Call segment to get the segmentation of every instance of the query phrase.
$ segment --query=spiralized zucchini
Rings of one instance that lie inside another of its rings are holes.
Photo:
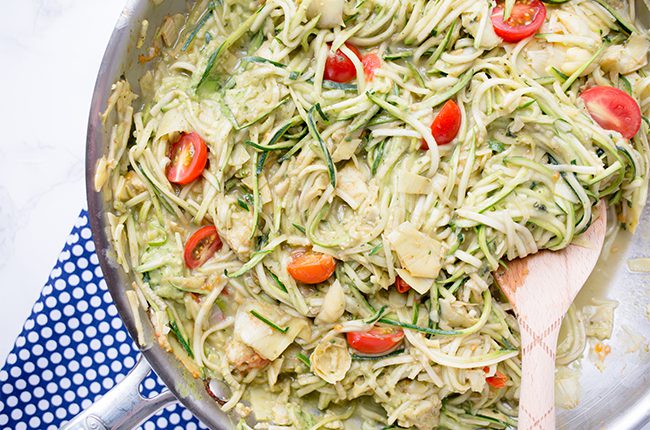
[[[135,279],[130,304],[148,311],[158,343],[175,354],[196,377],[222,380],[232,392],[222,409],[246,416],[254,411],[260,429],[274,425],[305,429],[390,426],[424,429],[499,428],[515,425],[520,376],[519,333],[511,308],[495,286],[491,274],[501,263],[545,249],[562,250],[590,226],[593,205],[605,198],[615,215],[610,240],[619,228],[634,230],[647,196],[648,122],[631,141],[600,127],[588,114],[578,96],[586,86],[609,85],[629,91],[647,116],[650,109],[646,32],[632,25],[627,10],[618,10],[616,19],[594,0],[577,0],[547,7],[547,19],[537,36],[506,45],[492,30],[488,0],[350,0],[342,1],[298,0],[198,1],[180,29],[178,16],[166,21],[165,31],[155,34],[152,51],[161,55],[139,82],[138,97],[127,80],[117,82],[104,119],[117,114],[108,151],[97,166],[96,188],[106,194],[112,205],[108,219],[117,262]],[[184,186],[171,184],[166,177],[170,148],[182,133],[197,132],[209,146],[208,164],[200,178]],[[293,251],[308,249],[336,258],[336,272],[328,281],[314,285],[299,284],[286,272]],[[397,349],[383,356],[365,356],[347,346],[345,332],[368,330],[374,326],[404,330],[405,338]],[[182,257],[188,237],[202,225],[215,225],[225,246],[195,271],[187,268]],[[461,110],[462,126],[450,145],[437,146],[429,128],[439,106],[452,98]],[[566,365],[580,356],[585,345],[585,327],[579,311],[572,310],[563,330],[568,336],[560,348],[559,362]],[[353,57],[357,78],[347,84],[323,79],[329,49],[339,49]],[[345,42],[382,60],[370,77]],[[509,380],[502,389],[485,383],[497,370]],[[402,295],[393,286],[398,274],[413,287]],[[420,149],[424,138],[430,150]]]

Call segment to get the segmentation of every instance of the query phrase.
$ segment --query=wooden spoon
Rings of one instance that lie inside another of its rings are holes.
[[[597,218],[582,237],[589,246],[570,245],[566,248],[558,252],[543,251],[527,257],[509,262],[507,268],[495,272],[494,277],[513,307],[517,317],[521,333],[522,367],[522,377],[520,389],[519,416],[519,430],[539,429],[544,430],[555,429],[554,385],[555,361],[558,336],[562,320],[569,307],[593,270],[602,249],[606,228],[606,205],[602,200],[596,207]]]

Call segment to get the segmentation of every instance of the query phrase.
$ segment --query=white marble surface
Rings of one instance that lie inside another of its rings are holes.
[[[51,270],[79,211],[86,206],[84,186],[84,150],[87,118],[94,82],[105,47],[124,2],[120,0],[13,0],[2,2],[3,24],[0,28],[0,91],[2,98],[0,105],[0,128],[3,134],[0,140],[0,318],[2,325],[0,332],[0,365],[3,363]]]

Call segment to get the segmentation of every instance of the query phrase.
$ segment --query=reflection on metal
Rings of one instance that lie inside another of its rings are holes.
[[[98,401],[71,421],[61,428],[61,430],[130,430],[135,428],[143,421],[159,409],[171,403],[176,402],[176,398],[170,391],[166,391],[159,395],[150,399],[143,398],[139,391],[140,384],[152,370],[145,360],[141,359],[123,381],[118,384]]]

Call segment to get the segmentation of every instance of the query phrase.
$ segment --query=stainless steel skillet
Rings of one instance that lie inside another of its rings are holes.
[[[633,238],[594,272],[592,282],[608,286],[606,296],[620,302],[615,319],[614,337],[610,343],[613,351],[607,359],[604,372],[597,370],[587,359],[584,363],[581,377],[582,395],[580,406],[572,411],[560,411],[558,418],[559,429],[599,429],[626,430],[639,429],[650,420],[650,355],[647,351],[625,352],[633,347],[625,331],[631,331],[650,340],[650,321],[646,316],[646,307],[650,302],[650,275],[633,274],[626,271],[627,258],[650,256],[650,207],[644,211],[640,227]],[[135,47],[139,35],[142,19],[148,19],[151,29],[157,28],[166,15],[187,11],[191,5],[189,0],[166,0],[156,7],[153,1],[141,0],[128,0],[108,45],[98,76],[90,112],[87,140],[87,195],[91,225],[98,255],[108,287],[126,327],[133,338],[137,337],[134,320],[125,294],[131,283],[129,277],[114,261],[106,219],[107,203],[104,195],[95,192],[93,185],[96,163],[108,146],[110,123],[104,128],[98,114],[104,110],[113,83],[125,75],[136,91],[138,79],[146,68],[137,61],[138,52]],[[101,400],[63,428],[70,429],[129,429],[166,404],[178,400],[205,424],[214,429],[234,429],[233,420],[221,412],[217,401],[208,394],[202,381],[194,379],[173,355],[164,351],[153,341],[152,328],[147,317],[142,314],[148,346],[142,349],[144,359],[128,377]],[[141,398],[138,392],[139,383],[149,370],[148,363],[165,383],[170,391],[152,400]],[[642,0],[637,0],[638,19],[650,27],[650,15]],[[587,287],[583,292],[583,297],[591,292]]]

